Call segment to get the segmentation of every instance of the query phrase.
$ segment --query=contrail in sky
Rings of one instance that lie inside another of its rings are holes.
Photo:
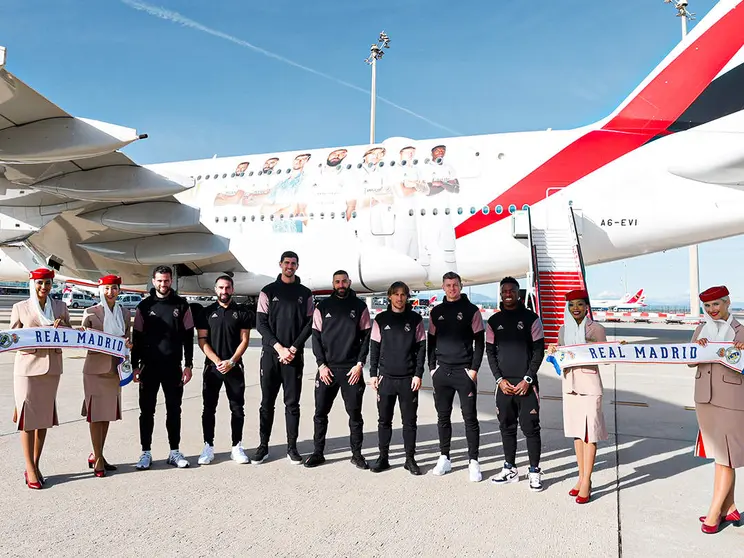
[[[283,63],[331,81],[335,83],[362,93],[371,94],[370,90],[363,88],[287,58],[241,39],[204,25],[188,18],[177,12],[145,3],[138,0],[121,0],[125,5],[153,16],[191,28],[231,42]],[[461,133],[448,127],[433,121],[420,114],[378,95],[378,100],[433,126],[456,135],[462,135]]]

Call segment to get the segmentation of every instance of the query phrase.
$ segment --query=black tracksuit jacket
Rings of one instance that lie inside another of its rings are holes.
[[[458,300],[451,302],[446,299],[430,311],[428,338],[428,361],[429,369],[433,370],[439,364],[451,367],[462,367],[478,371],[482,361],[484,350],[484,330],[482,318],[478,307],[470,302],[464,294]]]
[[[543,359],[545,346],[542,322],[536,314],[528,309],[520,302],[518,307],[513,310],[505,310],[502,305],[500,311],[492,315],[487,322],[486,331],[486,349],[489,365],[494,376],[497,380],[502,377],[515,385],[526,376],[533,378],[533,383],[537,384],[537,373]]]
[[[365,364],[369,350],[371,323],[368,309],[364,301],[359,298],[353,290],[348,289],[347,294],[344,298],[339,298],[335,293],[329,297],[321,301],[315,309],[312,324],[312,347],[318,366],[326,365],[332,369],[337,368],[349,369],[359,362]]]
[[[310,337],[314,304],[311,291],[300,283],[300,278],[295,275],[295,281],[291,283],[284,283],[279,275],[276,281],[265,286],[260,292],[257,311],[257,329],[261,336],[263,346],[272,348],[277,342],[286,348],[294,347],[298,351],[302,350],[306,341]]]
[[[372,329],[370,348],[370,377],[381,375],[400,378],[416,376],[422,378],[426,354],[426,334],[423,323],[423,318],[408,305],[404,311],[400,313],[392,311],[391,306],[376,316]]]

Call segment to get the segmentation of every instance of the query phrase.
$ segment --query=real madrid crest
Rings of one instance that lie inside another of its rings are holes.
[[[351,310],[350,313],[350,317],[353,321],[354,318],[355,320],[356,314],[355,310]]]
[[[173,315],[176,319],[177,318],[179,317],[179,309],[177,308],[176,307],[173,311]]]
[[[728,346],[725,351],[725,359],[729,364],[734,365],[738,363],[741,359],[741,351],[733,346]]]
[[[456,317],[457,320],[461,320],[463,319],[463,315],[462,312],[458,312],[457,316]]]
[[[238,312],[236,311],[234,312],[233,313],[233,317],[234,319],[238,319]]]
[[[410,332],[411,330],[411,325],[408,323],[406,323],[404,327],[405,332]]]
[[[298,302],[301,306],[303,302],[303,297],[300,297],[298,298]]]
[[[524,329],[524,325],[522,321],[519,321],[517,324],[517,328],[518,330],[522,330]]]

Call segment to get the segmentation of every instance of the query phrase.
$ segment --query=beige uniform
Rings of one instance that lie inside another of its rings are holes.
[[[706,363],[697,365],[694,396],[697,418],[700,430],[695,450],[696,456],[716,459],[716,463],[735,468],[744,467],[744,375],[717,363]],[[730,323],[735,333],[734,342],[744,342],[744,327],[735,319]],[[699,325],[692,337],[693,342],[697,340],[703,326]]]
[[[56,406],[56,395],[63,368],[61,348],[55,349],[32,349],[16,351],[14,366],[14,393],[16,409],[18,414],[18,430],[29,431],[47,428],[58,425]],[[12,305],[10,325],[11,329],[43,327],[38,314],[29,299]],[[46,303],[52,305],[54,319],[62,318],[64,324],[69,327],[70,323],[69,313],[66,305],[62,302],[48,298]]]
[[[569,367],[564,370],[562,382],[563,402],[564,433],[566,437],[582,439],[586,442],[593,443],[607,439],[608,435],[602,409],[603,387],[598,366]],[[587,342],[606,342],[606,331],[602,325],[587,318],[585,329]],[[558,344],[563,346],[565,329],[563,325],[559,331]]]
[[[109,422],[121,419],[121,395],[120,380],[117,369],[120,359],[103,353],[89,350],[87,354],[83,368],[84,399],[81,414],[87,418],[88,422]],[[91,329],[103,331],[104,311],[103,305],[99,304],[85,310],[83,315],[82,326]],[[130,338],[131,322],[130,312],[126,308],[122,308],[122,312],[125,326],[125,337]]]

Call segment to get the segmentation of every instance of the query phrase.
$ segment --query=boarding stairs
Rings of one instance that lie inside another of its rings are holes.
[[[531,255],[530,268],[527,279],[528,284],[526,299],[527,305],[540,315],[544,327],[546,344],[557,342],[559,328],[563,324],[565,301],[565,296],[569,291],[577,289],[586,289],[585,271],[581,253],[580,238],[576,224],[576,215],[573,208],[569,205],[565,220],[552,220],[550,226],[542,228],[534,227],[529,214],[528,239]]]

